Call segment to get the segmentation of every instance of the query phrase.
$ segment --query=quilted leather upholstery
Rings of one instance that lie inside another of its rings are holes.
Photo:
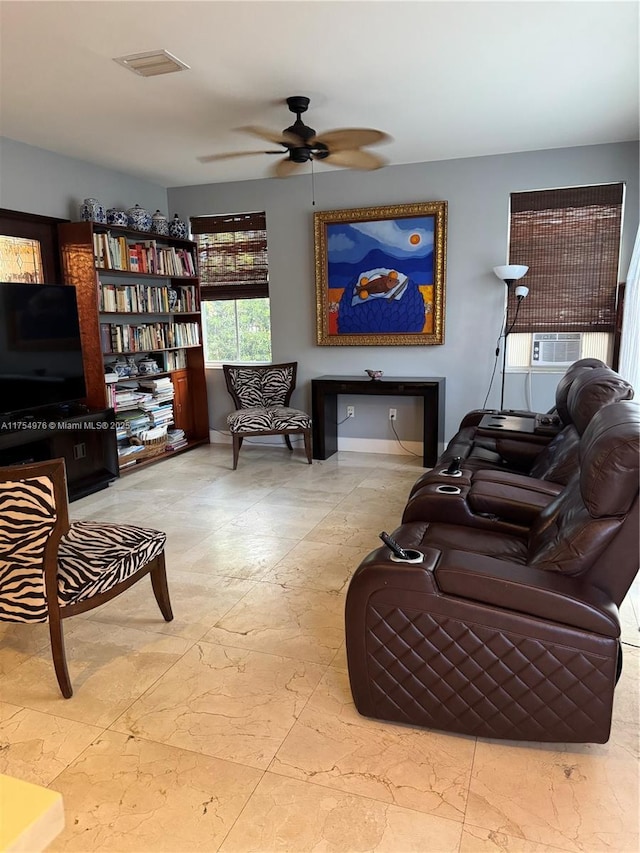
[[[640,426],[640,404],[629,400],[607,404],[594,413],[580,440],[578,461],[570,482],[561,492],[539,480],[535,495],[550,500],[530,528],[487,529],[433,519],[404,523],[392,534],[402,547],[416,549],[426,555],[422,564],[392,563],[388,549],[379,548],[362,560],[349,585],[345,609],[346,645],[351,688],[357,710],[365,716],[483,737],[550,742],[607,742],[610,731],[614,690],[621,664],[619,606],[638,571]],[[478,482],[499,492],[509,487],[509,474],[485,471]],[[473,484],[465,470],[456,483],[463,493]],[[526,477],[514,476],[519,490],[526,486]]]
[[[563,742],[605,742],[609,735],[613,687],[615,683],[617,645],[614,640],[588,648],[575,647],[568,636],[524,635],[523,629],[511,630],[491,625],[491,613],[483,614],[485,623],[376,602],[374,596],[367,610],[366,642],[372,707],[358,709],[373,716],[484,737]]]

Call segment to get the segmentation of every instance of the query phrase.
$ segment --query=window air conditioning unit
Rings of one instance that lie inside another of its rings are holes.
[[[537,333],[532,336],[531,366],[568,366],[581,357],[581,333]]]

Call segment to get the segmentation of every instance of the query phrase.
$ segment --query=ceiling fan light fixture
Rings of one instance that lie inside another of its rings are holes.
[[[272,174],[277,177],[286,177],[298,171],[298,166],[317,160],[323,161],[332,166],[368,170],[378,169],[387,164],[385,159],[362,149],[366,145],[374,145],[392,141],[389,135],[381,131],[369,128],[344,128],[331,130],[317,135],[315,130],[302,122],[301,115],[307,111],[309,104],[309,98],[305,96],[293,96],[286,99],[289,110],[296,114],[296,121],[290,126],[279,132],[257,126],[249,126],[238,129],[283,147],[284,159],[273,168]],[[260,152],[229,152],[197,158],[202,162],[206,163]],[[263,154],[278,154],[278,151],[264,151]]]
[[[156,50],[152,51],[114,58],[114,61],[140,76],[147,77],[156,76],[190,69],[190,66],[180,60],[165,50]]]

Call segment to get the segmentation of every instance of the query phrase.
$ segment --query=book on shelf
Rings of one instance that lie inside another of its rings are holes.
[[[181,428],[169,429],[167,435],[167,450],[175,450],[185,446],[188,444],[185,432]]]
[[[149,389],[155,392],[166,390],[170,390],[173,391],[173,384],[170,377],[160,377],[156,378],[144,378],[139,380],[140,388]]]
[[[100,269],[125,271],[176,277],[196,277],[196,252],[192,249],[158,245],[156,239],[141,241],[129,242],[123,234],[114,234],[109,230],[93,233],[93,249],[95,266]]]

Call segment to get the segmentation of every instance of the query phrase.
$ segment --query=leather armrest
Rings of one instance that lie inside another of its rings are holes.
[[[510,484],[477,479],[472,484],[467,497],[467,503],[473,513],[494,516],[502,520],[525,526],[530,526],[541,511],[554,499],[555,495],[535,488],[528,488],[527,484]],[[520,480],[527,480],[525,476]]]
[[[458,429],[469,426],[477,426],[485,415],[492,414],[502,413],[519,417],[532,418],[541,417],[540,413],[527,410],[519,410],[507,409],[503,410],[493,409],[476,409],[468,412],[461,421]]]
[[[424,562],[416,564],[391,561],[390,550],[385,547],[376,549],[364,558],[354,573],[349,585],[348,598],[364,596],[368,598],[371,594],[381,588],[395,588],[416,593],[437,594],[437,587],[432,574],[440,556],[440,550],[428,547],[419,547],[419,543],[411,543],[401,542],[403,548],[418,548],[424,555]]]
[[[450,550],[443,553],[435,571],[436,583],[443,593],[475,601],[613,638],[619,638],[620,628],[617,607],[604,592],[574,577],[548,572],[469,552]]]
[[[519,474],[507,471],[482,469],[473,473],[471,479],[473,485],[480,482],[487,483],[501,484],[505,486],[512,486],[533,491],[553,497],[557,496],[566,487],[561,483],[538,479],[525,474]]]
[[[486,409],[477,409],[469,412],[463,417],[458,427],[458,431],[464,428],[478,426],[483,416],[498,410]]]

